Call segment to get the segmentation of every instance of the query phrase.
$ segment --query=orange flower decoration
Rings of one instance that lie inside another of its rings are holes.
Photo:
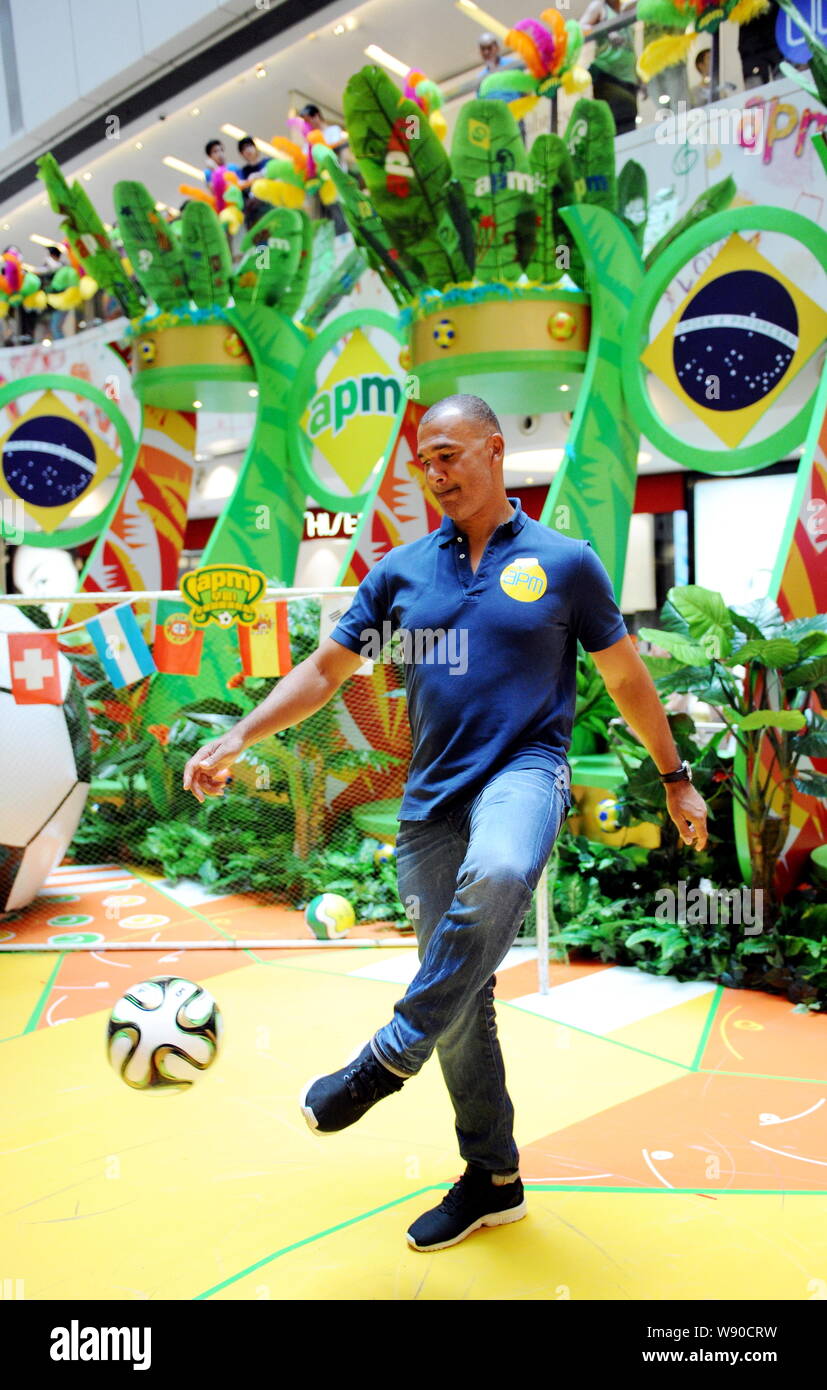
[[[169,741],[169,726],[158,724],[147,726],[147,732],[157,739],[161,746],[165,746]]]

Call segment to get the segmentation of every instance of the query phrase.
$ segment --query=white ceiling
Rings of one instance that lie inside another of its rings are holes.
[[[87,191],[104,221],[113,220],[112,189],[120,179],[141,180],[157,200],[175,207],[183,200],[177,186],[188,178],[162,165],[164,155],[174,155],[201,169],[205,163],[203,145],[227,123],[267,140],[289,133],[286,122],[290,110],[313,98],[330,116],[340,116],[342,91],[350,75],[371,60],[363,54],[367,44],[375,44],[439,82],[450,85],[480,67],[477,39],[484,26],[470,20],[452,0],[372,0],[354,5],[337,0],[313,18],[300,23],[278,42],[250,49],[238,62],[213,74],[210,80],[192,87],[167,108],[119,129],[119,140],[103,140],[84,157],[67,162],[63,173],[78,177],[88,174]],[[37,182],[26,192],[0,205],[0,227],[3,244],[15,243],[36,266],[42,261],[42,249],[28,241],[32,231],[50,239],[57,236],[58,222]],[[507,26],[515,23],[533,8],[526,0],[491,0],[485,9]],[[109,81],[100,108],[101,116],[118,108],[113,81]],[[582,14],[585,0],[572,0],[571,15]],[[336,34],[346,19],[356,20],[355,27]],[[232,141],[225,137],[232,158],[236,153]],[[95,114],[86,106],[84,120]]]

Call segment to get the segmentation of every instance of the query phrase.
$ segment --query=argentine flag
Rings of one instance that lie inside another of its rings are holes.
[[[135,614],[129,604],[112,609],[98,618],[89,619],[86,624],[88,634],[101,660],[105,674],[113,687],[120,688],[131,684],[146,676],[156,672],[157,668],[149,649],[141,634]]]

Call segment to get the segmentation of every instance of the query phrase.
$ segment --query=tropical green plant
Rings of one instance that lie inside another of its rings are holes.
[[[671,589],[661,613],[662,629],[641,629],[640,636],[664,649],[669,656],[644,658],[661,694],[689,692],[712,707],[733,736],[740,756],[735,759],[731,783],[732,795],[745,814],[753,888],[764,892],[765,919],[771,926],[777,905],[774,883],[775,868],[789,831],[793,788],[807,796],[827,796],[827,776],[814,771],[809,759],[827,757],[827,722],[815,704],[827,702],[827,614],[785,621],[777,605],[767,597],[740,608],[729,608],[719,593],[693,585]]]

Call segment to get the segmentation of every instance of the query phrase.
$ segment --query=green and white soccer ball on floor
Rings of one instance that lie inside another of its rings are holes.
[[[223,1029],[221,1014],[212,995],[199,985],[180,977],[162,976],[131,986],[113,1008],[107,1028],[107,1048],[110,1062],[126,1084],[139,1090],[183,1089],[189,1086],[214,1062],[220,1047]]]
[[[316,938],[322,940],[341,939],[355,923],[355,914],[352,904],[342,896],[334,893],[323,893],[311,899],[305,910],[305,920]]]

